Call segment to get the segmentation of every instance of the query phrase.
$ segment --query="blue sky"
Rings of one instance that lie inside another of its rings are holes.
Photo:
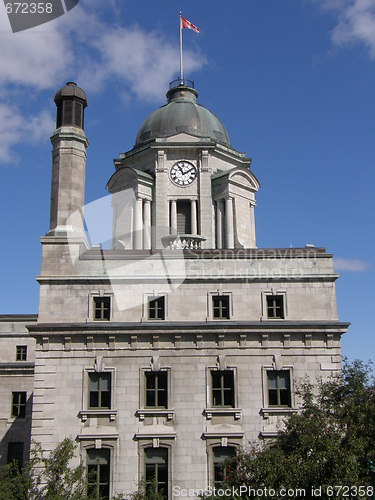
[[[179,11],[201,29],[200,35],[184,29],[184,74],[194,81],[199,94],[198,101],[217,115],[226,127],[232,146],[253,158],[252,169],[262,186],[257,196],[256,229],[258,247],[301,247],[307,243],[323,246],[335,257],[335,270],[341,274],[336,284],[339,319],[353,323],[342,341],[342,353],[350,359],[374,359],[374,326],[370,312],[375,304],[374,282],[375,92],[375,0],[199,0],[132,1],[128,0],[81,0],[78,6],[57,20],[20,33],[12,33],[4,8],[0,5],[0,167],[2,300],[0,313],[37,313],[38,287],[34,277],[39,273],[41,248],[39,238],[47,232],[49,221],[51,158],[49,138],[54,129],[55,115],[54,92],[68,81],[75,81],[85,90],[88,100],[85,130],[89,143],[86,173],[86,203],[106,195],[105,184],[114,171],[112,159],[132,148],[141,123],[150,112],[164,103],[168,82],[176,78],[179,71]]]

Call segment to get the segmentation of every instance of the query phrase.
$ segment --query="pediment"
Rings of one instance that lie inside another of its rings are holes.
[[[235,167],[235,168],[215,174],[212,178],[213,183],[219,186],[223,181],[225,185],[233,185],[237,186],[242,189],[254,192],[259,189],[260,185],[254,174],[248,169],[243,167]]]
[[[126,167],[116,171],[111,177],[108,182],[106,188],[107,186],[108,191],[112,193],[118,191],[131,188],[134,188],[140,184],[152,186],[154,182],[153,177],[149,174],[138,170],[131,167]]]
[[[246,169],[240,168],[235,169],[231,170],[228,177],[228,182],[238,184],[244,188],[248,188],[252,190],[258,190],[260,186],[258,181],[252,172]]]
[[[204,138],[197,136],[185,132],[181,132],[162,139],[163,142],[171,143],[182,142],[192,143],[197,142],[206,142],[210,140],[209,138]]]

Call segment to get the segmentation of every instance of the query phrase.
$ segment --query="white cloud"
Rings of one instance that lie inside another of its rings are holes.
[[[114,78],[122,80],[137,97],[150,100],[159,98],[166,93],[168,82],[177,76],[179,65],[179,55],[178,48],[165,40],[163,36],[155,32],[147,33],[136,26],[126,29],[118,28],[104,31],[94,42],[99,54],[99,59],[92,73],[92,67],[85,69],[81,76],[80,81],[85,81],[85,88],[93,90]],[[188,73],[201,68],[205,61],[204,57],[198,57],[187,50],[184,55],[184,65]]]
[[[364,261],[357,259],[356,259],[333,258],[333,263],[335,272],[336,271],[344,271],[361,272],[366,270],[370,267],[368,263]]]
[[[322,9],[334,11],[337,16],[337,25],[333,30],[331,35],[332,41],[336,46],[345,46],[352,45],[356,43],[362,43],[368,50],[371,58],[375,59],[375,0],[311,0],[315,3],[319,5]]]
[[[12,160],[12,148],[21,141],[25,142],[26,123],[28,123],[28,136],[33,135],[36,140],[45,133],[49,135],[54,126],[51,118],[46,119],[43,113],[25,119],[21,112],[25,91],[29,92],[30,99],[37,97],[39,91],[49,89],[53,92],[66,81],[74,79],[88,92],[100,92],[110,85],[112,92],[117,89],[119,93],[119,101],[124,103],[133,96],[149,100],[160,99],[165,93],[168,82],[177,76],[179,64],[178,46],[170,42],[164,34],[156,31],[147,32],[136,25],[122,28],[107,25],[102,19],[101,12],[102,1],[97,0],[84,1],[67,14],[53,21],[20,33],[12,33],[5,9],[0,7],[0,35],[1,39],[0,70],[0,162],[8,162]],[[206,62],[205,56],[185,50],[184,57],[184,66],[188,73],[201,68]],[[116,0],[111,0],[110,5],[115,15],[118,9]],[[112,85],[115,80],[122,85]],[[41,125],[32,130],[32,125]]]
[[[72,54],[69,48],[69,39],[64,39],[62,35],[56,28],[56,23],[49,23],[33,29],[18,33],[12,33],[5,9],[0,7],[0,34],[1,40],[0,63],[0,86],[4,87],[7,84],[30,87],[40,90],[56,86],[61,79],[66,67],[71,64]]]
[[[38,116],[24,117],[16,108],[0,102],[0,162],[13,163],[19,159],[12,152],[12,147],[21,142],[29,144],[34,144],[39,142],[49,136],[54,127],[54,121],[47,111],[41,111]]]

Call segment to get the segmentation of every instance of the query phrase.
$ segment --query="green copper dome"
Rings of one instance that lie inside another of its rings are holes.
[[[168,102],[152,113],[145,119],[138,132],[135,145],[136,146],[155,138],[166,138],[183,132],[199,138],[204,137],[229,145],[230,143],[227,132],[218,118],[211,112],[197,103],[198,92],[192,87],[180,84],[178,86],[170,88],[166,95]]]

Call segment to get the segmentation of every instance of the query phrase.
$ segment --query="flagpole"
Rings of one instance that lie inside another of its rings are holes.
[[[182,26],[181,11],[179,14],[180,36],[180,82],[182,85],[183,76],[183,72],[182,53]]]

